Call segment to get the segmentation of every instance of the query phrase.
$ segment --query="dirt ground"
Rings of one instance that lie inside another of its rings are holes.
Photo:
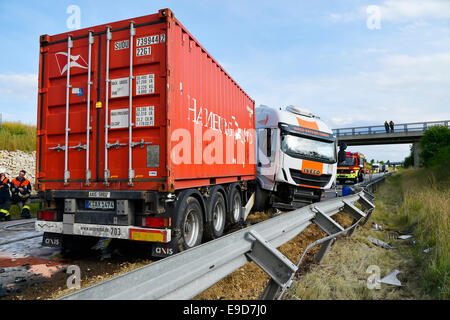
[[[254,300],[259,298],[269,280],[269,276],[258,266],[255,263],[252,262],[240,268],[194,298],[196,300]],[[326,236],[326,233],[313,224],[305,229],[302,233],[288,242],[278,248],[286,257],[296,264],[308,245],[317,240]],[[313,261],[315,255],[321,246],[315,246],[306,255],[296,276],[300,275],[307,272]],[[345,227],[351,226],[353,220],[346,213],[340,213],[332,217],[336,221]],[[249,222],[262,221],[268,215],[265,213],[259,213],[252,217],[249,216]]]
[[[31,257],[12,259],[8,257],[0,257],[0,269],[15,268],[19,277],[21,272],[33,273],[33,281],[24,282],[11,289],[11,294],[0,299],[1,300],[51,300],[64,296],[76,290],[67,288],[67,281],[70,275],[66,272],[69,265],[75,265],[79,267],[81,272],[81,288],[85,288],[122,274],[144,266],[150,264],[152,260],[138,256],[126,257],[119,255],[113,255],[112,259],[102,261],[98,252],[91,252],[83,256],[63,257],[58,254],[44,259]],[[205,300],[228,299],[232,300],[258,299],[269,279],[268,275],[258,266],[254,263],[249,263],[223,279],[194,299]],[[315,225],[310,225],[304,232],[279,248],[279,250],[293,262],[296,263],[307,246],[314,241],[327,235]],[[315,247],[307,253],[298,272],[298,276],[307,271],[319,247]],[[249,216],[247,225],[252,225],[271,218],[271,212],[259,212]],[[351,224],[352,220],[345,214],[341,213],[332,217],[345,227]],[[238,227],[227,231],[232,232],[242,227]]]

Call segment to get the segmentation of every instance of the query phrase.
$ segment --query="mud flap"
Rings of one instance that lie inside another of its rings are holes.
[[[254,205],[255,201],[255,193],[253,193],[245,206],[246,207],[241,207],[241,212],[242,221],[246,221],[248,216],[252,209]]]
[[[171,242],[167,243],[154,243],[152,244],[151,255],[153,257],[163,258],[168,257],[174,255],[179,252],[176,243],[176,241],[172,240]]]
[[[44,232],[42,244],[43,246],[60,248],[62,247],[63,238],[62,240],[62,234],[52,233],[48,232]]]

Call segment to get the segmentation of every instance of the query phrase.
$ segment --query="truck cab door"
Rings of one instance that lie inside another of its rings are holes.
[[[257,175],[262,188],[266,190],[273,190],[275,183],[278,161],[278,142],[279,130],[270,128],[265,128],[261,129],[258,129],[257,136],[258,141],[257,164]]]

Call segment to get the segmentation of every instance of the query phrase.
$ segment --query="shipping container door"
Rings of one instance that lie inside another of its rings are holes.
[[[162,181],[165,175],[166,107],[165,101],[166,65],[166,41],[165,24],[161,23],[151,24],[135,24],[131,23],[129,28],[108,29],[106,33],[105,49],[106,53],[105,66],[105,78],[108,85],[105,91],[103,112],[106,120],[102,142],[103,154],[102,163],[104,167],[102,172],[106,181],[117,185],[126,182],[130,186],[150,188],[148,182]]]
[[[43,108],[41,117],[45,117],[42,128],[45,133],[46,139],[40,147],[45,149],[46,155],[43,159],[44,176],[48,181],[61,182],[88,182],[92,177],[92,172],[95,168],[95,158],[90,157],[92,150],[96,150],[95,135],[93,125],[96,121],[96,114],[91,110],[95,110],[95,96],[96,86],[93,82],[94,75],[98,73],[98,43],[94,41],[93,32],[85,36],[76,38],[68,36],[66,40],[57,42],[47,47],[46,62],[48,66],[47,99],[46,106],[40,106]]]

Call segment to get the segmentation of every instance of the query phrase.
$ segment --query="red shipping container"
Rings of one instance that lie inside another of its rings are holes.
[[[39,190],[155,190],[169,192],[181,189],[244,180],[254,180],[256,173],[254,102],[182,25],[169,9],[162,9],[159,13],[51,36],[41,35],[38,109],[37,186]]]

